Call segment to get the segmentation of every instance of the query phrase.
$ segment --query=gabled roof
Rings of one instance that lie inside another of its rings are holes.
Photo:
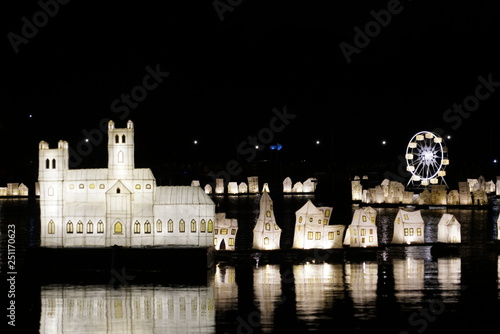
[[[162,186],[156,187],[155,198],[155,204],[184,205],[191,205],[200,204],[211,205],[215,205],[211,198],[207,195],[201,187],[195,186]]]
[[[323,214],[323,212],[316,207],[312,202],[313,201],[309,200],[305,203],[305,205],[300,208],[300,209],[296,211],[297,214],[306,215]]]
[[[108,194],[114,193],[115,194],[117,193],[117,189],[120,188],[120,194],[131,194],[131,191],[119,180],[105,192]]]

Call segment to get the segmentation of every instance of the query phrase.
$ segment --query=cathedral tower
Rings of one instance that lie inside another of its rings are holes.
[[[115,128],[115,124],[111,119],[108,123],[108,161],[109,179],[133,179],[134,163],[134,129],[133,122],[128,120],[126,128]]]

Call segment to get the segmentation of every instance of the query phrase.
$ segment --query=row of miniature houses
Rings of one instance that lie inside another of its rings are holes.
[[[418,194],[410,191],[406,191],[404,185],[397,181],[390,181],[386,179],[379,185],[372,188],[363,189],[359,177],[355,177],[351,182],[351,192],[353,201],[359,201],[363,203],[372,204],[391,203],[389,204],[442,205],[488,205],[488,195],[495,193],[498,196],[500,196],[500,179],[496,181],[496,186],[492,181],[486,182],[482,176],[478,179],[468,179],[467,181],[459,182],[459,189],[447,191],[446,185],[432,185]]]
[[[248,183],[242,182],[239,183],[235,182],[227,182],[227,194],[254,194],[259,193],[259,181],[257,176],[252,176],[247,178]],[[294,185],[290,177],[286,177],[283,182],[283,193],[314,193],[317,183],[317,179],[313,178],[309,178],[303,182],[298,181]],[[216,178],[215,183],[215,191],[211,184],[205,184],[204,189],[207,194],[226,194],[225,180],[222,178]],[[270,193],[269,184],[264,182],[262,192],[266,191]],[[191,183],[192,186],[200,186],[199,180],[193,180]]]
[[[4,197],[19,196],[28,196],[29,190],[27,186],[22,183],[7,183],[7,187],[0,187],[0,196]]]

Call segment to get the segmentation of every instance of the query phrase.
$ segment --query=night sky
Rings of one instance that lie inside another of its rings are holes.
[[[482,173],[488,180],[500,174],[500,168],[492,162],[500,157],[499,111],[500,97],[500,4],[496,1],[309,1],[305,2],[232,0],[206,1],[169,1],[105,2],[71,1],[54,6],[55,1],[10,1],[2,7],[3,50],[0,133],[1,139],[0,182],[31,182],[36,179],[38,142],[45,139],[54,148],[60,138],[66,140],[75,151],[85,138],[84,131],[96,133],[102,120],[112,119],[121,127],[131,118],[136,128],[136,167],[152,167],[162,183],[189,183],[190,179],[225,169],[226,162],[234,160],[244,167],[244,172],[233,177],[238,181],[249,173],[278,169],[283,174],[305,171],[298,178],[324,172],[349,176],[372,171],[398,173],[399,157],[404,155],[408,141],[418,131],[440,129],[452,138],[447,141],[451,163],[447,171],[461,179],[478,177]],[[90,151],[75,168],[106,167],[106,143],[86,144]],[[254,157],[248,137],[260,135],[264,139]],[[283,145],[279,152],[270,150],[269,145]],[[453,105],[470,104],[460,112]],[[287,115],[280,123],[276,117],[285,111]],[[36,33],[29,27],[35,20],[38,24]],[[44,3],[49,14],[40,14]],[[133,102],[132,92],[140,101]]]

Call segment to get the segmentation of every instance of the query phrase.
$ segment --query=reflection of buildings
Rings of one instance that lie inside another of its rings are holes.
[[[375,308],[371,307],[376,301],[377,294],[378,270],[378,264],[375,262],[365,262],[359,263],[347,262],[345,265],[345,279],[346,283],[349,288],[354,305],[361,314],[361,309],[365,309],[369,312],[375,312]]]
[[[236,310],[238,307],[238,287],[236,283],[236,275],[234,266],[224,266],[218,265],[216,268],[214,282],[214,288],[215,304],[218,312],[222,312]]]
[[[343,264],[325,264],[309,264],[293,265],[293,271],[295,284],[297,316],[298,318],[314,325],[315,321],[320,320],[323,310],[332,308],[334,301],[337,297],[343,298],[345,286],[344,288]]]
[[[110,246],[171,245],[207,247],[213,245],[213,225],[215,218],[215,204],[199,186],[158,186],[150,168],[135,168],[134,157],[135,151],[133,122],[128,121],[126,128],[116,128],[113,121],[108,122],[108,168],[78,169],[69,169],[69,147],[67,142],[59,141],[57,148],[50,149],[47,142],[41,141],[39,145],[39,174],[41,225],[41,246]]]
[[[296,217],[294,235],[293,248],[302,249],[309,249],[316,248],[320,249],[341,248],[342,244],[345,227],[345,225],[329,225],[332,209],[332,207],[316,207],[309,199],[305,205],[296,211]]]
[[[40,333],[48,333],[52,334],[63,333],[183,333],[191,332],[210,333],[215,332],[215,313],[213,291],[212,287],[155,287],[127,286],[116,290],[107,286],[58,286],[42,286],[41,295],[41,306]]]
[[[263,192],[260,201],[260,208],[259,215],[253,230],[253,249],[270,250],[280,249],[281,229],[276,222],[273,207],[273,203],[268,193],[269,192]]]
[[[444,297],[450,294],[456,293],[460,290],[461,276],[461,257],[440,257],[438,260],[438,280],[440,287],[441,292]]]
[[[278,265],[266,265],[258,268],[254,268],[253,286],[254,290],[255,300],[258,305],[258,307],[260,314],[260,321],[263,331],[267,332],[271,331],[274,325],[274,313],[276,305],[281,299],[281,277]]]
[[[393,259],[393,269],[395,285],[395,296],[398,300],[398,302],[405,303],[411,303],[420,302],[423,294],[422,292],[424,285],[424,259],[404,258],[406,259]]]

